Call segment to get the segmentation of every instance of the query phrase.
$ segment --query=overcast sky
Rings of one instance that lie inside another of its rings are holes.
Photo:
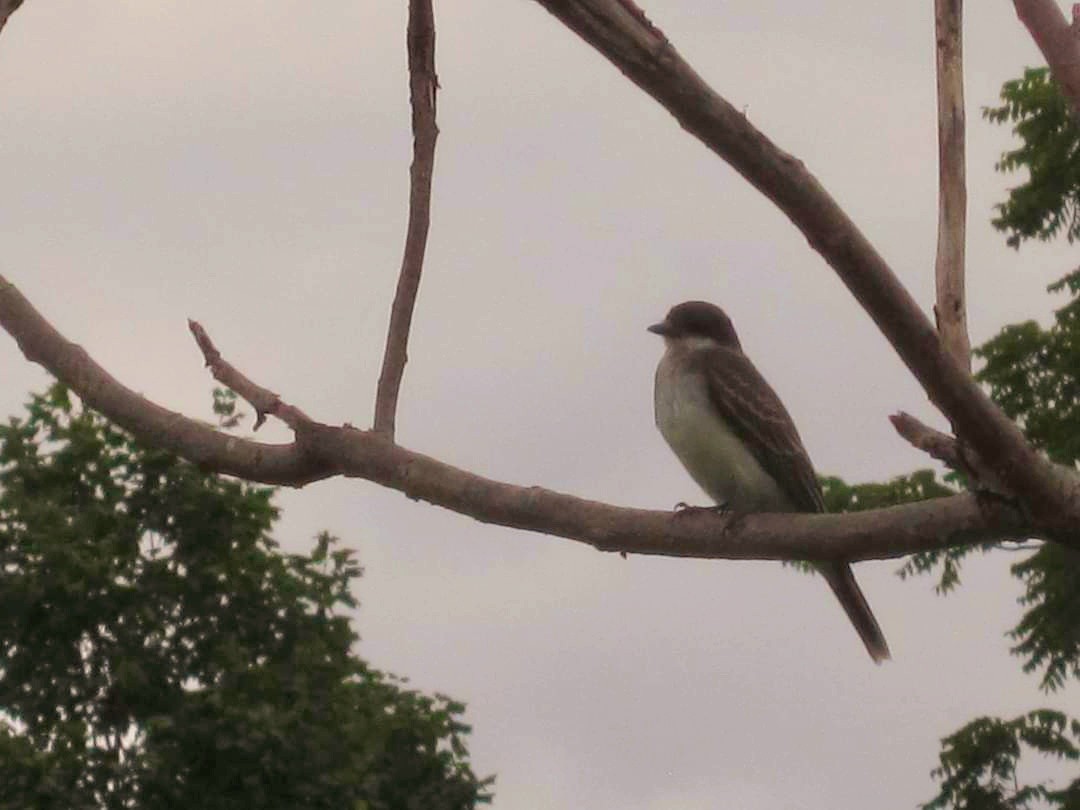
[[[875,481],[928,464],[893,433],[886,416],[900,408],[945,427],[887,343],[804,238],[766,200],[534,2],[455,0],[436,4],[440,126],[431,235],[397,424],[403,445],[491,477],[635,507],[669,508],[678,501],[707,502],[652,427],[652,375],[663,347],[644,328],[685,298],[711,299],[730,313],[747,351],[789,406],[819,472]],[[335,480],[280,494],[284,546],[304,550],[324,527],[357,549],[367,573],[360,585],[361,654],[375,665],[467,702],[474,769],[497,775],[495,806],[504,810],[910,807],[930,797],[939,739],[979,713],[1009,715],[1047,704],[1078,711],[1074,695],[1042,696],[1007,653],[1019,589],[1006,570],[1018,557],[1002,553],[967,564],[961,591],[942,600],[928,579],[900,582],[895,561],[856,567],[896,659],[875,668],[823,582],[771,563],[622,558],[564,540],[482,525],[365,482]],[[230,361],[319,420],[368,426],[405,225],[410,144],[404,40],[406,2],[29,0],[0,35],[0,268],[56,326],[126,384],[168,407],[208,419],[211,384],[184,321],[199,318]],[[932,304],[937,190],[932,3],[652,0],[645,9],[696,70],[780,146],[801,158],[858,223],[928,312]],[[1042,60],[1008,2],[969,4],[965,37],[969,153],[969,315],[974,343],[1013,321],[1048,318],[1055,303],[1043,287],[1078,263],[1065,244],[1009,250],[987,222],[1010,181],[991,168],[1010,134],[979,119],[1003,82]],[[0,336],[0,414],[13,414],[48,378]],[[259,436],[289,440],[277,424]]]

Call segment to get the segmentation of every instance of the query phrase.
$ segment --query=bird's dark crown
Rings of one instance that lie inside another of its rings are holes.
[[[650,329],[669,338],[699,337],[711,339],[724,346],[741,347],[730,318],[718,307],[705,301],[688,301],[675,306],[668,313],[664,321]]]

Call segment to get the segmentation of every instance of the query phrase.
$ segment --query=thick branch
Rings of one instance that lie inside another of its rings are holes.
[[[841,559],[851,561],[888,558],[993,539],[1025,539],[1030,535],[1013,510],[999,501],[983,500],[971,494],[866,512],[838,515],[749,515],[733,518],[709,509],[675,512],[620,508],[537,487],[525,487],[493,481],[378,439],[377,434],[317,426],[301,438],[321,458],[333,458],[345,475],[360,477],[488,523],[545,533],[583,542],[601,550],[685,557],[737,559]]]
[[[937,301],[935,310],[938,330],[945,349],[962,368],[970,370],[970,346],[967,327],[964,284],[965,272],[966,183],[965,176],[965,119],[963,85],[962,35],[962,0],[935,0],[936,62],[938,108],[939,182],[939,217],[935,268]]]
[[[374,420],[374,430],[394,438],[397,402],[407,356],[407,346],[413,312],[420,281],[430,221],[430,203],[436,141],[438,133],[436,122],[436,94],[438,86],[434,63],[435,31],[431,0],[410,0],[407,41],[414,154],[410,170],[410,193],[409,214],[403,259],[392,308],[382,369],[378,383]]]
[[[1080,517],[1080,482],[1039,457],[1026,443],[1019,429],[1002,414],[942,346],[935,329],[889,267],[845,213],[799,160],[781,150],[750,124],[747,118],[709,87],[677,53],[664,36],[627,0],[537,0],[673,114],[682,126],[730,164],[783,211],[824,258],[867,311],[962,439],[971,444],[1040,520],[1063,529]]]
[[[1032,37],[1046,59],[1055,79],[1076,113],[1080,115],[1080,39],[1075,28],[1069,25],[1056,0],[1013,0],[1018,17],[1028,29]],[[1074,15],[1074,27],[1078,23]]]
[[[485,522],[566,537],[608,551],[710,558],[845,560],[887,558],[963,544],[1026,538],[1036,533],[1006,504],[969,495],[847,515],[752,515],[735,520],[706,509],[678,513],[621,508],[543,489],[496,482],[395,445],[382,434],[295,419],[296,443],[286,446],[270,445],[230,436],[151,403],[118,383],[79,347],[67,341],[40,316],[14,286],[0,276],[0,323],[16,340],[27,358],[46,367],[90,406],[148,443],[171,450],[206,469],[260,482],[299,486],[334,474],[362,478]]]

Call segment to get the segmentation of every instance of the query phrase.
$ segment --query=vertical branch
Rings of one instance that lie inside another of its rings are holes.
[[[410,169],[410,193],[409,214],[403,259],[391,312],[385,352],[376,394],[374,430],[394,439],[396,407],[407,356],[407,346],[414,307],[420,281],[430,221],[430,203],[436,139],[438,134],[436,122],[436,93],[438,85],[434,60],[435,38],[434,19],[431,0],[409,0],[407,43],[413,139],[413,159]]]
[[[936,260],[935,264],[936,300],[935,312],[939,334],[946,350],[962,368],[970,369],[970,346],[966,321],[965,280],[966,183],[965,176],[965,120],[963,86],[962,37],[962,16],[963,0],[935,0],[936,61],[939,158],[939,210]]]
[[[1028,29],[1035,42],[1045,57],[1055,79],[1074,111],[1080,112],[1080,39],[1077,35],[1077,30],[1080,25],[1075,4],[1073,8],[1073,25],[1070,26],[1056,0],[1013,0],[1018,17]]]

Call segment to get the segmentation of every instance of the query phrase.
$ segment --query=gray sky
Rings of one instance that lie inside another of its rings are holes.
[[[437,4],[440,127],[432,228],[398,421],[402,444],[485,475],[636,507],[669,508],[679,500],[706,502],[652,427],[651,385],[661,343],[644,329],[684,298],[709,298],[729,311],[749,353],[789,406],[819,471],[855,481],[886,478],[927,464],[893,433],[886,416],[901,408],[944,426],[883,338],[827,267],[779,212],[535,3],[457,0]],[[930,796],[939,738],[978,714],[1010,714],[1071,699],[1043,697],[1006,652],[1019,590],[1006,571],[1014,554],[970,562],[959,594],[941,600],[929,580],[899,582],[893,562],[856,568],[896,658],[875,668],[823,583],[774,564],[631,558],[627,561],[560,539],[489,527],[361,481],[329,481],[281,495],[283,544],[301,550],[325,527],[358,549],[367,573],[360,586],[362,654],[376,665],[468,702],[475,770],[497,774],[496,805],[504,810],[909,807]],[[410,146],[404,48],[405,2],[111,2],[31,0],[0,35],[0,212],[5,226],[0,268],[69,337],[128,385],[166,406],[207,419],[211,384],[184,321],[199,318],[231,362],[320,420],[368,425],[405,224]],[[927,310],[932,305],[937,193],[932,3],[653,0],[646,11],[697,70],[780,146],[798,155],[848,210]],[[987,222],[1009,181],[991,169],[1009,134],[980,121],[979,107],[995,102],[1000,84],[1041,59],[1007,2],[969,7],[965,41],[969,134],[969,315],[975,343],[1012,321],[1048,318],[1055,302],[1042,289],[1077,263],[1065,244],[1010,251]],[[0,337],[0,413],[12,413],[47,377]],[[287,441],[277,424],[262,434]]]

